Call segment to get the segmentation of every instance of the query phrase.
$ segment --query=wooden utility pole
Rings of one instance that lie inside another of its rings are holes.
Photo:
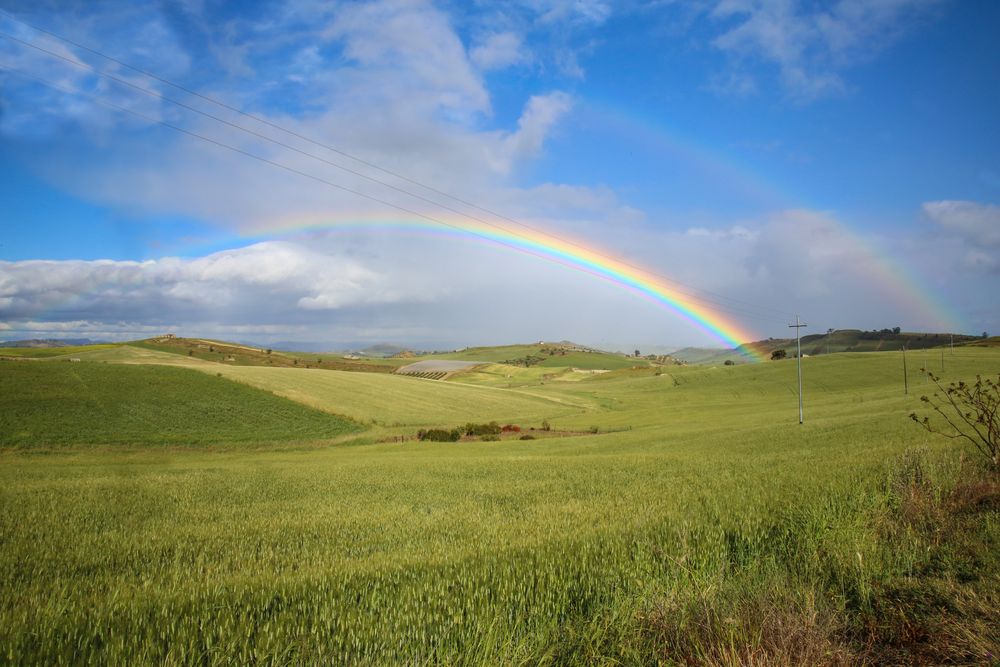
[[[903,362],[904,384],[904,394],[908,394],[908,379],[907,370],[906,353],[906,349],[905,344],[902,348]]]

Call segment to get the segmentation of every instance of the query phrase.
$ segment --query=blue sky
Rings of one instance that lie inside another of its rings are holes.
[[[0,216],[0,338],[51,336],[129,337],[166,330],[262,341],[310,341],[326,346],[388,341],[429,347],[563,337],[607,346],[719,344],[708,332],[583,274],[473,243],[357,226],[277,233],[299,220],[352,222],[399,217],[399,211],[253,160],[157,124],[154,119],[431,216],[454,217],[451,212],[331,166],[331,161],[413,192],[419,187],[300,140],[302,135],[473,203],[586,244],[723,299],[719,314],[759,337],[785,335],[784,319],[801,312],[814,326],[964,331],[1000,331],[1000,91],[999,6],[996,2],[912,0],[622,2],[538,0],[502,3],[424,1],[225,3],[191,1],[162,3],[0,2]],[[156,97],[168,97],[326,159],[321,163]],[[164,79],[300,134],[291,136],[169,86]],[[93,70],[153,92],[149,96]],[[143,118],[107,106],[131,108]]]

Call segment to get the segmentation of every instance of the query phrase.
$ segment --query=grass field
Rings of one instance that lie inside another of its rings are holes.
[[[537,392],[513,391],[385,374],[369,374],[299,369],[275,369],[259,367],[234,367],[223,369],[225,377],[263,389],[318,409],[348,416],[359,421],[397,427],[435,426],[442,423],[456,425],[472,421],[516,421],[539,422],[547,418],[556,418],[594,407],[593,402],[584,397],[580,399],[544,395]]]
[[[67,362],[32,363],[7,361],[0,366],[0,447],[38,448],[84,444],[183,445],[210,443],[326,440],[360,430],[356,424],[227,380],[192,371],[170,367]]]
[[[88,353],[103,350],[112,350],[118,347],[118,344],[95,344],[93,345],[52,347],[44,348],[17,347],[9,348],[0,347],[0,357],[11,357],[31,359],[39,359],[57,357],[68,357],[77,355],[81,353]]]
[[[73,418],[58,417],[50,428],[68,443],[60,450],[5,449],[0,457],[0,660],[25,663],[514,664],[987,664],[1000,650],[1000,485],[959,456],[959,448],[916,427],[907,418],[926,386],[911,362],[910,393],[905,396],[899,353],[835,354],[805,360],[806,424],[797,425],[794,360],[743,366],[622,369],[573,381],[542,381],[540,368],[520,369],[513,390],[486,374],[445,382],[372,374],[249,366],[203,370],[158,368],[210,390],[285,402],[269,392],[370,425],[350,446],[272,450],[225,447],[98,449],[68,445],[102,429],[88,406],[145,391],[140,385],[111,389],[93,379],[69,394]],[[550,421],[553,427],[598,433],[561,439],[463,443],[376,442],[387,434],[406,435],[422,425],[454,426],[472,420]],[[56,415],[65,399],[29,373],[149,371],[151,367],[59,362],[0,362],[4,395],[46,403],[33,414]],[[1000,349],[966,348],[946,357],[946,380],[1000,372]],[[175,422],[193,434],[216,430],[215,415],[191,409]],[[160,402],[172,406],[189,392],[176,392]],[[146,387],[149,397],[171,391],[159,385]]]

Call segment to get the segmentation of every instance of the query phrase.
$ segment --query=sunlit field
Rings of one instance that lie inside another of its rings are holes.
[[[804,360],[806,422],[798,425],[794,360],[735,366],[625,368],[568,382],[545,380],[551,369],[520,369],[514,378],[436,381],[381,374],[192,363],[191,369],[81,361],[0,361],[0,462],[0,646],[11,663],[538,664],[882,664],[955,659],[982,664],[1000,648],[997,625],[1000,523],[996,487],[982,486],[974,498],[962,483],[982,477],[970,451],[918,428],[907,417],[930,387],[910,360],[909,395],[905,395],[900,353],[837,354]],[[439,443],[415,441],[416,428],[488,420],[573,432],[570,437]],[[1000,372],[1000,349],[962,348],[945,358],[945,380]],[[139,372],[199,398],[185,403],[156,383],[132,387]]]

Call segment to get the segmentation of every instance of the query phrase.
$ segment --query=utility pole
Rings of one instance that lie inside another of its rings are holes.
[[[798,390],[799,410],[799,422],[801,425],[804,421],[803,410],[802,379],[801,359],[802,359],[800,340],[800,329],[808,325],[801,323],[797,314],[796,316],[796,323],[788,325],[791,328],[796,328],[797,360]]]
[[[908,394],[908,377],[907,372],[906,353],[906,349],[905,344],[902,348],[903,361],[904,383],[904,394]]]

